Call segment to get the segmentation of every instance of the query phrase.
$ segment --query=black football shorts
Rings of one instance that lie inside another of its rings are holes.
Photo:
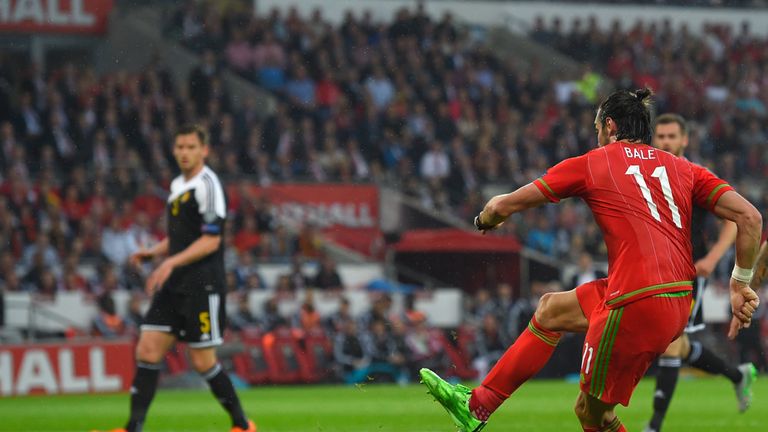
[[[203,348],[221,345],[223,333],[226,325],[226,299],[223,293],[213,290],[207,290],[202,287],[198,290],[181,293],[172,291],[165,286],[155,294],[150,307],[141,326],[141,331],[160,331],[174,334],[181,341],[187,342],[191,348]]]

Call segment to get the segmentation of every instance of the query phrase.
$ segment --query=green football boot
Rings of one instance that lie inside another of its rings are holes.
[[[440,403],[449,414],[458,428],[459,432],[479,432],[485,427],[486,423],[479,420],[473,416],[469,409],[469,398],[471,393],[470,389],[462,385],[458,384],[454,386],[442,379],[432,371],[423,367],[420,371],[421,382],[426,385],[430,394]]]
[[[757,371],[755,367],[752,363],[746,363],[739,366],[738,369],[742,374],[742,379],[739,383],[735,385],[736,396],[739,404],[739,412],[745,412],[751,405],[753,395],[752,386],[757,378]]]

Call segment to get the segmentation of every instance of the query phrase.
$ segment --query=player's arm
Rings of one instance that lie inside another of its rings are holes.
[[[719,217],[732,221],[737,225],[736,248],[736,262],[730,283],[732,311],[734,315],[729,332],[729,337],[734,338],[739,329],[749,326],[752,314],[759,303],[757,295],[749,286],[753,273],[752,269],[756,260],[762,232],[762,216],[756,208],[739,194],[732,190],[728,190],[720,196],[712,210]]]
[[[695,264],[697,275],[705,277],[709,276],[713,271],[718,262],[735,241],[737,234],[737,225],[733,222],[728,220],[724,220],[721,226],[719,236],[717,241],[705,256],[698,260]]]
[[[215,252],[219,247],[221,243],[221,236],[204,234],[183,250],[171,256],[167,257],[155,271],[154,271],[147,280],[145,286],[145,291],[149,294],[151,294],[165,283],[176,268],[193,263]]]
[[[218,250],[222,240],[220,235],[203,235],[182,251],[167,258],[163,263],[168,263],[174,268],[181,267],[198,261]]]
[[[586,192],[586,160],[585,155],[567,159],[550,168],[545,175],[511,193],[494,196],[485,206],[481,213],[476,217],[474,223],[478,230],[485,232],[499,226],[512,214],[528,209],[538,207],[549,202],[557,203],[563,198],[581,195]]]
[[[752,281],[750,285],[755,290],[759,289],[765,280],[768,272],[768,241],[762,243],[762,245],[759,251],[754,269],[754,273]]]
[[[484,232],[499,226],[510,216],[515,213],[528,209],[538,207],[551,201],[532,183],[530,183],[513,192],[506,194],[498,195],[491,198],[480,213],[475,219],[475,226],[480,230]]]
[[[131,255],[130,259],[130,263],[137,266],[142,262],[154,258],[154,257],[167,255],[169,248],[169,241],[167,237],[161,241],[155,244],[152,248],[146,249],[142,247],[140,250]]]

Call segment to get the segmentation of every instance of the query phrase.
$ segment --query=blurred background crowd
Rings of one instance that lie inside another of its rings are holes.
[[[538,63],[524,67],[513,57],[501,59],[449,14],[433,20],[420,5],[382,21],[367,13],[348,12],[340,25],[325,20],[320,10],[303,17],[294,9],[259,14],[225,3],[188,1],[167,15],[164,33],[198,54],[203,61],[182,85],[174,81],[160,58],[137,74],[125,71],[98,76],[90,66],[72,63],[52,64],[45,69],[16,55],[0,53],[0,286],[4,292],[27,291],[49,298],[62,291],[81,291],[98,303],[100,311],[92,331],[108,337],[133,333],[140,318],[144,270],[126,266],[128,255],[165,237],[165,196],[176,171],[169,144],[178,125],[194,121],[209,128],[212,151],[208,164],[231,186],[247,178],[265,187],[277,182],[368,183],[393,187],[430,209],[468,222],[483,206],[488,186],[510,191],[534,179],[562,159],[584,153],[595,146],[594,106],[607,89],[653,87],[657,112],[677,112],[692,122],[687,158],[717,172],[762,209],[768,208],[764,179],[768,173],[767,131],[768,77],[768,38],[753,35],[747,24],[738,28],[709,24],[701,34],[663,20],[624,26],[617,22],[602,31],[597,18],[536,20],[527,37],[552,48],[584,65],[577,73],[543,74]],[[312,295],[306,296],[297,316],[280,316],[277,304],[301,291],[343,297],[347,287],[324,250],[325,239],[312,224],[290,230],[275,218],[272,203],[243,185],[229,199],[230,222],[225,233],[228,289],[243,307],[230,313],[233,332],[252,327],[267,333],[281,326],[325,332],[334,343],[333,356],[343,379],[359,381],[371,364],[389,365],[378,371],[397,381],[407,380],[415,364],[449,365],[441,340],[415,311],[391,317],[386,294],[374,301],[371,311],[354,320],[342,307],[334,316],[322,317],[313,309]],[[534,251],[581,266],[577,276],[596,270],[591,260],[605,261],[605,246],[588,210],[579,202],[566,202],[514,217],[497,235],[512,237]],[[529,320],[539,296],[547,291],[573,288],[557,282],[535,282],[530,286],[531,297],[516,298],[505,284],[474,292],[465,306],[466,355],[480,373],[488,369]],[[276,97],[277,107],[267,119],[259,118],[253,97],[236,104],[221,75],[230,70]],[[270,288],[277,294],[256,317],[248,309],[243,293]],[[258,270],[261,262],[292,263],[292,269],[267,288]],[[129,315],[119,317],[109,294],[121,289],[134,292]],[[301,271],[305,261],[318,262],[316,274]],[[718,229],[714,220],[706,230]]]

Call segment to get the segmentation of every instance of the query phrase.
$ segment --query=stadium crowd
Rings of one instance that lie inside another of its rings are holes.
[[[4,291],[27,290],[48,298],[61,290],[79,290],[98,300],[101,312],[95,326],[102,335],[114,330],[115,316],[108,293],[122,289],[141,290],[143,273],[124,265],[131,252],[164,236],[165,195],[176,167],[169,146],[177,125],[194,120],[210,128],[213,151],[208,164],[230,183],[239,185],[228,209],[234,217],[226,232],[229,289],[236,294],[266,288],[256,269],[260,260],[300,263],[304,259],[320,260],[324,271],[317,275],[287,274],[278,279],[276,300],[257,318],[240,309],[232,318],[234,327],[255,325],[267,331],[275,325],[323,325],[343,350],[334,354],[350,381],[364,358],[388,358],[394,380],[405,379],[413,362],[446,362],[427,337],[408,343],[406,336],[418,337],[424,322],[416,315],[391,319],[324,321],[307,305],[296,318],[278,316],[274,303],[304,287],[342,291],[345,286],[322,253],[322,236],[310,225],[294,233],[274,220],[270,202],[251,194],[239,179],[249,178],[264,186],[283,181],[370,182],[395,186],[427,207],[469,220],[483,205],[482,188],[491,185],[512,189],[534,179],[558,161],[593,148],[595,86],[582,87],[585,76],[627,87],[653,86],[661,111],[676,111],[694,121],[688,157],[713,169],[765,209],[768,199],[762,184],[747,179],[764,178],[767,170],[765,115],[768,95],[766,40],[752,36],[746,27],[733,36],[728,28],[711,25],[700,38],[665,23],[641,23],[627,30],[600,31],[593,22],[574,24],[569,32],[557,23],[536,25],[530,36],[593,66],[610,57],[604,69],[578,76],[546,77],[537,65],[524,70],[512,59],[500,59],[447,16],[435,22],[421,10],[402,10],[388,23],[377,22],[368,14],[349,14],[338,27],[324,20],[319,11],[308,17],[274,11],[265,16],[218,8],[214,2],[188,2],[169,18],[168,31],[201,55],[202,64],[191,72],[187,86],[177,86],[159,62],[135,74],[124,72],[98,77],[91,69],[70,64],[45,70],[0,56],[3,85],[0,110],[0,285]],[[598,229],[582,204],[567,202],[514,218],[500,234],[516,236],[530,248],[575,263],[584,251],[600,259],[606,253]],[[482,310],[491,295],[480,293],[467,314],[476,333],[475,367],[485,370],[522,321],[507,318],[530,310],[530,298],[511,303],[502,286],[496,294],[515,315]],[[267,119],[258,118],[255,99],[235,105],[220,73],[229,68],[276,96],[278,109]],[[382,335],[378,324],[387,322],[394,331]],[[123,324],[127,330],[139,316],[128,316]],[[370,351],[383,345],[392,348],[385,353]],[[369,342],[382,337],[393,338],[382,344]]]

